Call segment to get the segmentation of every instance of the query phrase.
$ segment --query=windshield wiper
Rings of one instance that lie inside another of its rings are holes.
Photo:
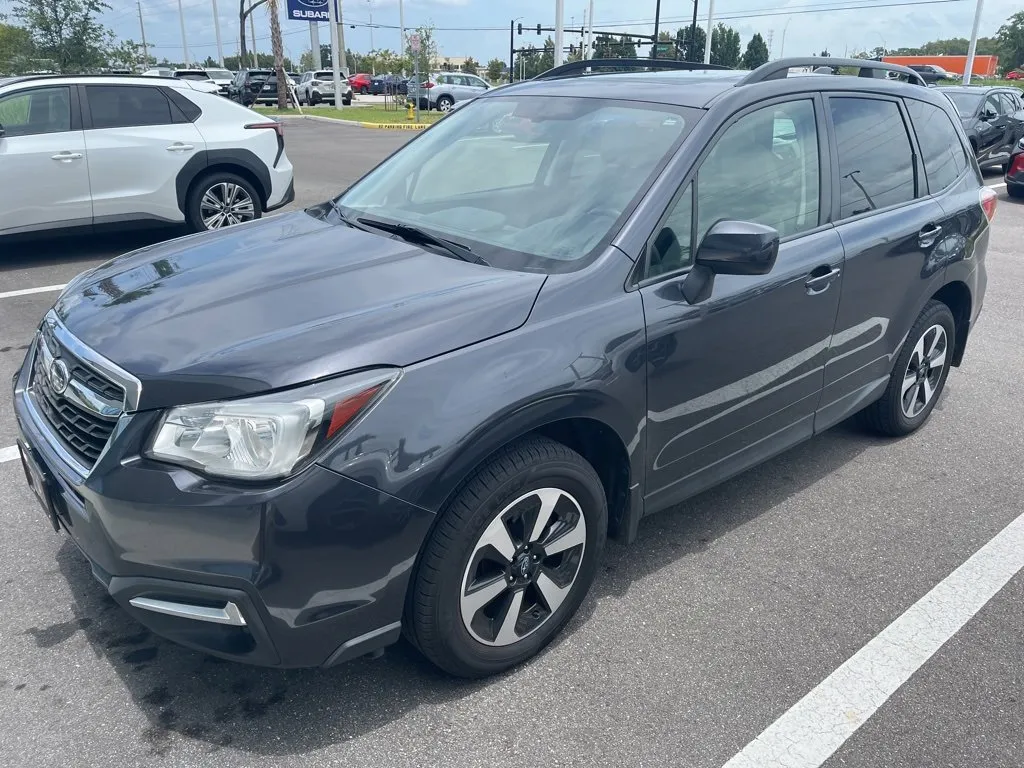
[[[486,261],[473,253],[470,247],[461,243],[436,236],[413,225],[389,222],[366,217],[357,217],[355,222],[366,227],[370,227],[393,234],[408,242],[435,247],[443,250],[456,258],[469,262],[489,266]],[[346,223],[350,223],[346,218]]]

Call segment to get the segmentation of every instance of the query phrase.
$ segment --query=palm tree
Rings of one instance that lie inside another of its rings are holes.
[[[268,0],[267,4],[270,17],[270,23],[272,51],[277,79],[277,104],[279,110],[287,107],[289,92],[289,81],[283,67],[283,46],[279,15],[278,0]]]

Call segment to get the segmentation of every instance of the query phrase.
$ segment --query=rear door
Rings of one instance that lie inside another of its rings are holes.
[[[1002,144],[999,150],[1000,155],[1004,160],[1008,160],[1009,155],[1013,150],[1017,142],[1024,133],[1024,127],[1019,100],[1014,94],[1006,91],[998,93],[1002,112],[1006,125]]]
[[[923,170],[909,127],[909,116],[900,99],[869,95],[833,94],[828,100],[830,132],[836,151],[832,169],[837,180],[833,209],[846,256],[838,318],[825,372],[825,386],[815,424],[816,432],[829,427],[873,401],[886,386],[895,358],[906,335],[928,296],[941,285],[942,273],[933,256],[942,238],[945,211],[929,194]]]
[[[167,97],[161,87],[133,85],[81,85],[84,95],[85,137],[92,183],[94,215],[97,223],[136,218],[151,218],[175,222],[184,221],[184,216],[178,204],[177,175],[190,159],[205,150],[205,141],[198,130]]]
[[[49,226],[89,224],[92,219],[92,205],[85,142],[74,86],[61,85],[27,88],[0,96],[0,123],[4,131],[0,139],[0,234]]]

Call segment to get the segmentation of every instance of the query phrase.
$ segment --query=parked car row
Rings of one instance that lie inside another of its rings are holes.
[[[983,168],[995,167],[1007,170],[1012,152],[1024,135],[1024,101],[1020,90],[1010,87],[976,86],[950,86],[938,88],[955,106],[979,164]]]
[[[264,212],[286,205],[294,198],[293,171],[284,149],[283,125],[206,90],[195,80],[129,76],[77,76],[0,78],[0,160],[4,178],[18,179],[18,184],[0,185],[0,236],[48,230],[142,222],[184,223],[193,231],[212,230],[260,218]]]

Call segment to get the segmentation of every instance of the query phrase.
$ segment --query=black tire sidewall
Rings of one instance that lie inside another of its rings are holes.
[[[468,676],[492,674],[519,663],[536,654],[555,636],[575,613],[584,599],[595,576],[606,536],[607,508],[602,485],[593,471],[580,457],[579,461],[546,461],[527,468],[491,489],[479,506],[464,523],[446,555],[445,564],[436,585],[436,611],[433,617],[437,627],[444,628],[444,652],[454,663],[443,666]],[[583,558],[570,594],[555,614],[533,633],[511,646],[495,647],[482,644],[471,636],[462,621],[460,603],[464,574],[474,546],[491,520],[513,500],[532,490],[545,487],[558,487],[571,494],[581,506],[587,526],[587,535]]]
[[[901,434],[909,434],[923,425],[942,396],[955,348],[955,323],[952,313],[945,304],[933,301],[925,307],[912,328],[896,361],[885,397],[886,407],[890,409],[891,422]],[[911,419],[904,414],[900,390],[913,350],[923,334],[935,324],[941,325],[946,334],[947,348],[944,366],[933,398],[919,414]]]
[[[251,197],[254,203],[255,220],[261,218],[263,211],[261,198],[251,183],[239,175],[224,171],[216,171],[201,177],[194,182],[191,188],[186,201],[186,223],[193,232],[217,231],[219,230],[207,230],[203,222],[200,210],[200,204],[202,197],[210,187],[218,183],[225,182],[234,183],[243,187]]]
[[[449,111],[454,105],[454,101],[450,97],[446,96],[442,96],[437,100],[436,105],[438,111]],[[442,104],[446,103],[449,105],[447,110],[442,109]]]

